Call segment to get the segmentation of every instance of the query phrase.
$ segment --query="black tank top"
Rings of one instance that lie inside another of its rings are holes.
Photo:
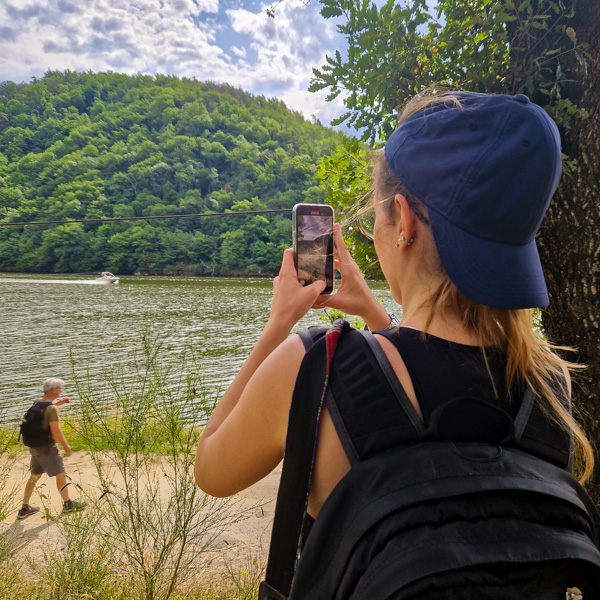
[[[432,412],[438,406],[454,398],[461,397],[474,397],[491,402],[504,409],[514,418],[517,414],[524,388],[518,385],[507,394],[505,382],[506,356],[497,349],[487,349],[485,358],[481,347],[452,342],[408,327],[401,327],[395,330],[376,332],[386,337],[396,347],[404,362],[412,381],[416,396],[419,402],[425,424],[427,425]],[[492,378],[495,385],[496,395],[492,382]]]

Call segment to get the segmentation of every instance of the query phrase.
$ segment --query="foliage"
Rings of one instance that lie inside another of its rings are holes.
[[[366,278],[380,279],[382,276],[375,250],[372,242],[368,240],[361,234],[354,216],[359,209],[369,203],[371,196],[371,178],[372,164],[370,158],[370,150],[353,138],[344,141],[331,156],[322,159],[318,172],[319,179],[327,191],[327,202],[333,206],[336,212],[336,218],[342,225],[342,231],[347,245],[353,257],[361,267]]]
[[[564,124],[580,113],[562,93],[567,82],[565,61],[575,56],[583,74],[587,73],[587,55],[585,45],[578,43],[576,31],[568,24],[574,13],[571,3],[559,0],[438,0],[433,11],[428,0],[397,1],[389,0],[382,5],[368,0],[321,0],[323,16],[342,18],[337,30],[348,40],[347,57],[338,51],[321,69],[315,69],[311,90],[329,89],[331,100],[341,94],[348,110],[337,121],[350,123],[362,131],[363,139],[373,142],[384,141],[395,128],[397,114],[407,100],[427,87],[438,84],[477,92],[527,94],[546,107],[557,121]]]
[[[0,222],[68,220],[272,209],[290,209],[296,202],[325,200],[315,174],[319,159],[331,153],[344,137],[339,133],[308,121],[278,100],[254,96],[230,86],[160,75],[153,76],[51,71],[27,84],[0,83]],[[28,272],[84,272],[108,270],[122,274],[273,274],[278,268],[282,251],[291,244],[291,218],[288,213],[265,216],[260,215],[28,227],[0,227],[0,270]]]
[[[94,509],[103,515],[92,528],[99,540],[110,540],[111,562],[123,578],[136,582],[134,598],[149,600],[168,600],[176,589],[191,579],[202,562],[202,557],[224,526],[238,518],[232,511],[233,503],[204,496],[195,483],[191,466],[199,438],[198,429],[188,426],[190,416],[202,413],[211,406],[211,400],[203,394],[200,373],[193,355],[183,357],[177,366],[165,367],[162,362],[162,349],[158,337],[145,333],[136,374],[120,372],[118,368],[107,369],[105,379],[112,394],[111,402],[98,401],[98,391],[86,386],[87,379],[78,380],[80,434],[87,440],[100,482],[99,499],[94,502]],[[155,459],[160,452],[166,457],[166,464],[157,465]],[[104,556],[107,547],[97,553]]]
[[[0,523],[6,519],[8,514],[13,509],[15,498],[23,491],[17,489],[10,481],[10,473],[16,462],[17,456],[13,449],[17,437],[17,433],[3,428],[0,433]],[[14,541],[14,533],[10,528],[2,527],[0,530],[0,573],[6,568],[6,562],[10,557],[12,552]],[[6,575],[10,579],[11,575],[9,568]]]
[[[246,564],[243,570],[230,564],[226,564],[226,571],[220,581],[212,582],[207,590],[203,592],[203,596],[211,600],[252,600],[258,597],[259,587],[262,580],[264,580],[265,571],[265,567],[260,559],[250,554],[246,560]]]

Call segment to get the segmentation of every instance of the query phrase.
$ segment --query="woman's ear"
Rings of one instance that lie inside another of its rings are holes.
[[[396,212],[399,217],[397,220],[398,232],[398,237],[405,236],[409,246],[414,241],[416,230],[415,216],[408,203],[404,195],[400,194],[396,194],[394,199]]]

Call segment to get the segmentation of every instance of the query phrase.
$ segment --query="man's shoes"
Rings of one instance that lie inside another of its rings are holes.
[[[40,507],[35,507],[28,505],[23,505],[23,507],[18,511],[17,518],[18,520],[22,520],[40,511]]]
[[[86,503],[73,500],[69,500],[63,504],[63,513],[70,513],[80,511],[86,507]]]

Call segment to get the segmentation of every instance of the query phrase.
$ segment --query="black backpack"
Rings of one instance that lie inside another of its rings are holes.
[[[20,436],[27,447],[39,447],[50,444],[54,441],[49,431],[44,431],[42,426],[45,410],[54,403],[48,401],[46,402],[35,402],[27,411],[23,417],[20,427]]]
[[[308,479],[298,471],[316,435],[315,424],[319,402],[309,398],[322,393],[326,358],[322,327],[300,334],[309,349],[299,372],[291,410],[285,458],[265,582],[260,598],[300,600],[493,600],[561,600],[568,598],[600,599],[600,517],[591,499],[570,473],[571,437],[544,416],[528,389],[515,420],[492,405],[474,398],[457,398],[432,415],[430,426],[425,427],[402,389],[378,342],[367,332],[351,330],[345,325],[331,365],[326,393],[329,410],[352,468],[331,493],[307,536],[303,525]],[[456,440],[456,422],[452,413],[457,406],[475,415],[472,423],[464,423],[461,442],[445,439],[449,426]],[[493,432],[497,443],[477,442],[473,424]]]

